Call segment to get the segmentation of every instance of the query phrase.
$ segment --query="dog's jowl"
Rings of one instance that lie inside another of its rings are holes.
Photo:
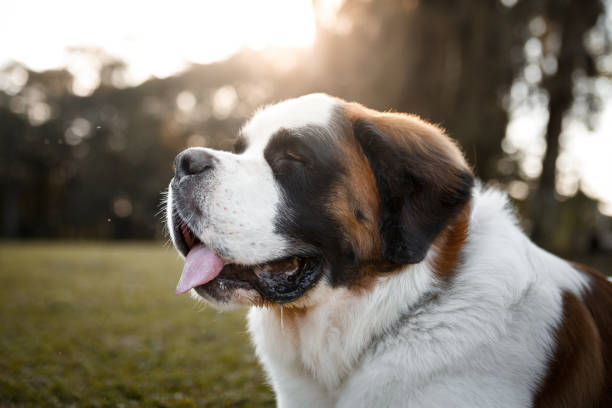
[[[276,395],[280,407],[612,407],[612,284],[596,271],[567,262],[537,247],[522,233],[503,193],[478,186],[458,146],[438,127],[408,114],[382,113],[323,94],[312,94],[260,109],[243,127],[233,153],[203,148],[186,149],[175,158],[175,175],[169,185],[167,220],[172,241],[186,262],[175,292],[189,292],[222,309],[249,305],[248,327],[258,355]]]

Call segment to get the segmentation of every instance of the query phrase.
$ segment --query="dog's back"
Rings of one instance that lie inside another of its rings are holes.
[[[571,407],[585,406],[612,407],[612,346],[612,283],[597,271],[582,265],[573,264],[575,268],[588,277],[587,286],[580,297],[565,292],[563,299],[563,321],[556,331],[557,345],[554,353],[550,360],[549,372],[538,393],[536,406],[549,407]]]

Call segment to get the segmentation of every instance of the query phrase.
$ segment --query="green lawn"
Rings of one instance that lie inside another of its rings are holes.
[[[274,406],[273,395],[256,360],[245,330],[244,311],[221,313],[193,301],[188,295],[176,296],[174,290],[183,263],[174,251],[157,244],[1,243],[0,248],[0,406],[158,406],[162,407],[209,406]]]

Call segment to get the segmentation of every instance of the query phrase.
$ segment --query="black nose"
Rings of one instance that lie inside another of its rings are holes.
[[[197,148],[191,148],[186,150],[185,150],[177,155],[175,161],[175,178],[179,180],[186,176],[199,174],[213,169],[216,158],[212,155],[204,150]]]

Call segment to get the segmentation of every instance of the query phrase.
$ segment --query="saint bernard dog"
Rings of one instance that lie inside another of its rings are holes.
[[[175,157],[175,173],[168,190],[167,223],[173,243],[186,260],[176,293],[188,292],[220,309],[249,305],[248,328],[258,356],[275,391],[278,407],[612,407],[612,284],[596,271],[565,261],[535,246],[522,232],[504,194],[478,186],[458,146],[439,128],[412,115],[376,111],[323,94],[312,94],[262,108],[243,126],[233,152],[191,147]]]

